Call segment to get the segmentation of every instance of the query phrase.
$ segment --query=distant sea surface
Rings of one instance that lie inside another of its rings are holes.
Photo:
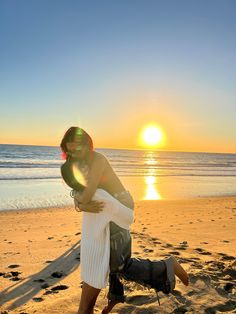
[[[109,149],[95,149],[106,155],[114,169],[126,187],[132,194],[136,200],[173,199],[178,199],[198,197],[236,195],[236,154],[193,153],[157,151]],[[12,145],[2,145],[0,147],[0,210],[46,207],[73,205],[73,201],[69,195],[70,190],[63,182],[60,175],[60,167],[63,162],[59,147]]]

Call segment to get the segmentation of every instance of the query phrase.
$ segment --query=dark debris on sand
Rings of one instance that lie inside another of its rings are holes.
[[[51,277],[56,278],[60,278],[64,276],[64,272],[62,271],[55,271],[57,272],[53,272],[51,275]]]

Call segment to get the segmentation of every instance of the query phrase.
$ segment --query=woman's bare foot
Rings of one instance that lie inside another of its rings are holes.
[[[172,256],[174,271],[175,275],[182,281],[184,285],[188,286],[189,282],[189,278],[187,273],[175,258],[175,257]]]
[[[109,301],[107,306],[102,310],[102,314],[106,314],[110,313],[110,312],[117,303],[120,303],[116,301]]]

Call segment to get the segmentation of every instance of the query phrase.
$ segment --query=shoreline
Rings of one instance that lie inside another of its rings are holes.
[[[118,304],[111,313],[135,313],[139,311],[146,311],[150,313],[177,313],[178,309],[190,313],[200,313],[213,312],[218,310],[233,314],[236,304],[235,284],[236,274],[235,250],[236,244],[236,196],[232,197],[218,197],[175,200],[141,201],[135,201],[135,221],[131,227],[132,241],[132,256],[154,260],[164,258],[170,255],[175,256],[190,275],[190,283],[189,287],[182,286],[177,279],[176,292],[171,297],[160,294],[162,304],[159,308],[154,290],[147,290],[134,283],[126,283],[127,302],[123,304]],[[61,313],[75,314],[78,308],[81,290],[79,260],[80,252],[79,248],[81,232],[81,213],[76,212],[72,206],[60,207],[0,211],[1,222],[0,237],[1,244],[0,281],[1,288],[0,299],[1,310],[7,313],[19,313],[23,312],[28,314]],[[103,289],[96,304],[95,312],[99,313],[106,303],[106,297],[107,289]]]
[[[236,200],[236,194],[229,195],[227,194],[225,195],[203,196],[195,197],[171,199],[149,199],[151,200],[144,199],[134,200],[135,204],[137,204],[143,202],[148,202],[146,203],[153,202],[184,202],[184,201],[188,202],[201,200],[213,199],[228,199],[235,198]],[[1,213],[12,212],[33,211],[38,211],[54,209],[74,209],[73,200],[70,206],[69,204],[54,206],[56,205],[49,206],[47,207],[43,206],[32,208],[33,207],[29,208],[9,209],[0,209],[0,215]]]
[[[221,177],[214,178],[212,177],[179,177],[156,177],[151,175],[146,177],[145,176],[135,177],[129,176],[119,177],[124,186],[131,194],[136,202],[144,200],[177,200],[186,199],[184,200],[213,197],[230,197],[236,195],[236,177],[229,178]],[[70,190],[61,179],[47,181],[43,180],[28,182],[23,180],[20,182],[7,182],[9,183],[0,182],[0,198],[1,202],[0,207],[0,211],[7,210],[16,210],[47,207],[48,208],[69,206],[74,203],[70,196]]]

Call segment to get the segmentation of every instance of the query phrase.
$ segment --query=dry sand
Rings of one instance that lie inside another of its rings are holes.
[[[172,254],[177,258],[190,275],[190,284],[187,288],[178,281],[173,295],[166,296],[160,293],[161,303],[159,308],[154,290],[149,290],[134,283],[126,283],[126,303],[117,305],[111,313],[236,313],[236,296],[235,291],[236,265],[235,261],[236,237],[236,197],[226,197],[224,198],[210,198],[176,201],[141,201],[136,203],[135,216],[135,222],[132,227],[133,245],[133,256],[154,259],[159,259]],[[77,313],[81,290],[79,258],[81,215],[72,208],[54,208],[46,209],[0,212],[1,229],[0,234],[1,247],[0,264],[0,282],[1,290],[0,299],[1,313],[51,313]],[[96,304],[95,313],[100,313],[106,302],[107,289],[103,289]]]

